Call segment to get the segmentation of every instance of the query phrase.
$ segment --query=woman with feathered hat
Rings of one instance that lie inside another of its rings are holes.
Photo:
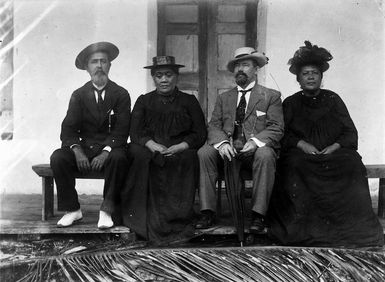
[[[345,105],[340,96],[329,90],[321,89],[323,74],[329,67],[329,62],[333,57],[326,49],[313,45],[309,41],[305,41],[305,46],[300,47],[289,61],[290,66],[289,71],[295,74],[302,90],[285,99],[283,107],[285,126],[285,132],[282,141],[282,153],[280,159],[280,175],[276,191],[272,201],[270,234],[281,243],[287,245],[342,246],[371,246],[383,244],[382,228],[372,209],[371,202],[365,168],[357,151],[358,138],[357,131]]]

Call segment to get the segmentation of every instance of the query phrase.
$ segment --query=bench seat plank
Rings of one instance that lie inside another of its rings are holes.
[[[32,166],[32,170],[38,175],[41,177],[53,177],[53,172],[49,164],[37,164],[39,165],[34,165]],[[104,176],[103,171],[99,172],[91,171],[92,172],[84,173],[80,173],[80,172],[75,174],[75,178],[90,179],[104,179]]]
[[[42,177],[42,193],[43,197],[42,204],[42,220],[45,221],[49,217],[53,217],[53,204],[54,190],[53,173],[51,168],[49,164],[40,164],[31,166],[33,170],[38,176]],[[379,180],[378,209],[378,216],[384,218],[385,218],[385,165],[374,164],[365,165],[367,172],[367,178],[378,178]],[[104,179],[104,175],[103,172],[91,172],[87,173],[77,173],[74,178],[87,179]],[[217,207],[218,217],[221,211],[221,184],[223,180],[223,175],[218,180]],[[245,180],[251,180],[251,174],[247,173],[241,177]]]
[[[367,172],[367,178],[385,178],[385,165],[376,165],[370,164],[372,165],[365,165]]]

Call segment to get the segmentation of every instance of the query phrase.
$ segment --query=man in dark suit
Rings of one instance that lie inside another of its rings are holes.
[[[75,173],[79,171],[83,173],[93,171],[104,171],[105,181],[103,195],[104,199],[99,212],[98,229],[109,228],[114,225],[112,217],[119,203],[119,192],[124,183],[129,164],[126,153],[126,148],[129,131],[131,102],[129,92],[108,78],[111,63],[119,54],[118,48],[110,42],[98,42],[88,46],[80,52],[76,59],[75,64],[78,69],[85,70],[90,74],[91,80],[72,93],[67,113],[62,123],[61,135],[62,147],[54,152],[51,157],[51,166],[57,187],[58,205],[58,210],[66,211],[65,215],[57,222],[58,227],[66,227],[81,219],[82,215],[75,186]]]
[[[198,152],[200,163],[200,202],[202,215],[195,228],[208,228],[214,223],[216,207],[215,192],[219,166],[223,166],[224,161],[239,162],[252,169],[253,180],[252,203],[252,219],[250,231],[256,233],[263,233],[265,229],[265,216],[274,182],[277,155],[276,150],[279,146],[279,142],[283,134],[283,118],[280,92],[256,84],[258,68],[262,67],[267,63],[268,59],[264,54],[260,53],[249,47],[243,47],[236,50],[234,57],[227,65],[228,70],[234,73],[237,87],[218,96],[208,128],[208,144],[204,145]]]

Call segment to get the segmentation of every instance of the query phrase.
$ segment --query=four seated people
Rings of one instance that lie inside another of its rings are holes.
[[[216,184],[220,171],[224,171],[225,179],[233,179],[236,187],[241,185],[240,170],[245,168],[252,172],[252,188],[250,233],[264,234],[269,223],[268,235],[283,245],[342,246],[369,246],[384,245],[382,228],[373,212],[364,166],[357,151],[357,131],[341,98],[334,92],[321,88],[323,72],[327,70],[332,56],[328,51],[306,41],[289,61],[291,73],[295,74],[302,90],[287,98],[282,105],[280,92],[262,86],[257,83],[257,70],[268,63],[268,57],[248,46],[236,50],[227,67],[234,75],[237,86],[217,97],[212,117],[206,130],[205,118],[197,98],[179,90],[176,85],[181,67],[172,56],[158,56],[153,58],[153,64],[144,68],[150,69],[156,89],[138,98],[131,114],[129,92],[107,78],[112,61],[118,56],[119,49],[109,42],[98,42],[87,47],[77,56],[76,68],[87,70],[92,79],[73,93],[61,132],[62,147],[52,154],[51,163],[58,194],[58,209],[66,212],[56,225],[66,227],[83,218],[75,187],[75,174],[103,170],[105,177],[103,199],[97,228],[108,228],[122,223],[143,238],[156,244],[162,244],[192,236],[193,232],[195,191],[199,187],[201,216],[194,227],[198,229],[210,228],[215,223],[216,203]],[[127,144],[128,135],[132,142]]]

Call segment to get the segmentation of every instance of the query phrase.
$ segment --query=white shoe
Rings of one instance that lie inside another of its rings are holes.
[[[114,226],[114,224],[113,222],[110,214],[106,212],[100,210],[99,217],[98,225],[97,225],[99,229],[105,229],[110,228]]]
[[[67,227],[72,225],[73,223],[82,219],[82,213],[80,209],[79,210],[71,212],[66,212],[64,216],[57,222],[57,227]]]

